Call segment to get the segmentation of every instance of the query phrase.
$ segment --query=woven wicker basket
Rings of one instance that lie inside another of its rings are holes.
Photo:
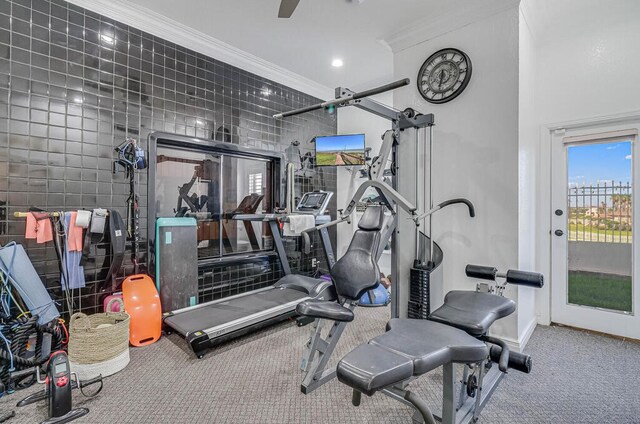
[[[130,358],[128,349],[121,354],[112,359],[102,362],[94,364],[77,364],[69,360],[71,371],[76,373],[80,381],[90,380],[98,376],[107,377],[120,371],[128,365]]]
[[[99,364],[117,357],[129,349],[129,324],[130,318],[128,314],[124,312],[94,314],[89,316],[82,313],[72,314],[69,325],[69,335],[68,352],[69,360],[76,364]]]

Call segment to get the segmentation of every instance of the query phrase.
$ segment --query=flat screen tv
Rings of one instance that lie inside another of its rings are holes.
[[[320,136],[315,138],[316,160],[316,166],[356,166],[365,164],[365,134],[352,134],[348,135]]]

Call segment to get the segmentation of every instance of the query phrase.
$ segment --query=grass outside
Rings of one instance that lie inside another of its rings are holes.
[[[329,165],[335,165],[336,163],[336,154],[334,153],[321,153],[317,152],[316,155],[316,163],[318,166]]]
[[[632,311],[632,281],[631,277],[610,274],[596,273],[581,271],[569,271],[568,288],[568,300],[570,304],[589,306],[627,312]]]
[[[363,165],[365,162],[365,158],[363,153],[355,152],[316,152],[316,164],[320,166],[325,165],[333,166],[338,165]]]
[[[599,229],[596,227],[588,226],[584,226],[580,223],[576,224],[571,222],[569,225],[569,241],[576,241],[612,242],[617,243],[631,243],[632,239],[632,231],[628,231],[608,229]]]

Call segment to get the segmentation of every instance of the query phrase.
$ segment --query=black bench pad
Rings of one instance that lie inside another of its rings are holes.
[[[500,296],[494,294],[471,291],[450,291],[445,297],[444,304],[439,308],[431,313],[429,320],[449,325],[465,331],[469,334],[477,337],[486,334],[491,326],[496,320],[507,316],[514,312],[516,308],[516,304],[513,300]]]
[[[419,376],[447,363],[468,363],[481,361],[488,356],[488,348],[484,343],[453,327],[429,321],[408,319],[392,319],[387,326],[387,332],[356,348],[345,356],[338,364],[337,376],[340,381],[368,395],[372,395],[376,391],[401,382],[413,376]]]
[[[349,322],[353,321],[354,317],[353,311],[343,306],[336,302],[316,300],[306,300],[297,305],[296,312],[300,315],[315,318],[321,318],[344,322]]]
[[[322,279],[315,278],[297,274],[290,274],[283,277],[274,284],[274,287],[286,288],[302,292],[313,298],[317,297],[330,286],[333,285],[331,283]],[[333,300],[335,296],[330,296],[324,295],[325,300]],[[331,299],[327,298],[331,297]]]

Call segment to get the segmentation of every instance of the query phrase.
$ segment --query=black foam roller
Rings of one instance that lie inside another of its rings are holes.
[[[521,353],[509,351],[509,355],[508,368],[529,374],[532,368],[532,360],[530,356]],[[502,351],[502,348],[493,344],[490,349],[490,357],[493,362],[498,362]]]

